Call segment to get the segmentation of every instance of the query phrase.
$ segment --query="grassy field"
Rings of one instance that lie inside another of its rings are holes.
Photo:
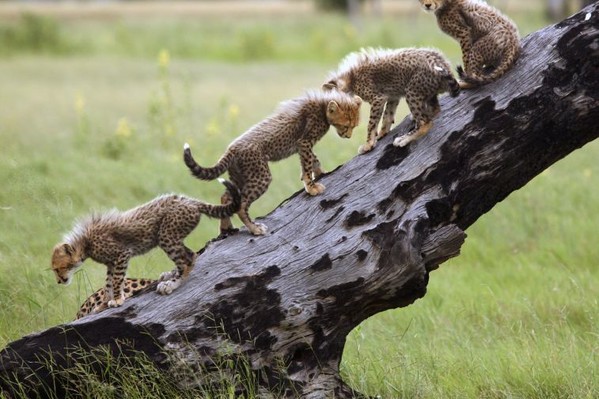
[[[70,287],[57,286],[48,265],[51,249],[77,218],[93,210],[130,208],[166,192],[181,192],[216,203],[222,190],[217,182],[200,182],[191,178],[181,160],[181,144],[190,142],[198,159],[213,163],[233,138],[269,114],[280,101],[300,95],[305,88],[317,88],[342,55],[363,45],[440,47],[455,63],[460,59],[458,46],[439,32],[430,16],[420,12],[414,3],[415,12],[378,20],[366,17],[361,33],[339,16],[304,13],[300,19],[284,13],[275,17],[249,14],[233,24],[227,16],[139,18],[8,20],[1,21],[0,83],[0,259],[0,348],[20,336],[71,320],[81,302],[103,283],[105,268],[89,260]],[[596,398],[599,391],[599,247],[597,243],[599,220],[599,143],[592,143],[562,160],[485,215],[469,231],[462,255],[432,273],[427,296],[406,309],[385,312],[364,322],[349,336],[342,365],[344,378],[362,392],[394,398]],[[251,208],[253,216],[263,215],[300,188],[297,156],[273,166],[273,183],[268,193]],[[349,142],[329,135],[315,149],[328,170],[354,157],[365,135],[363,125]],[[159,250],[132,261],[130,276],[156,277],[171,264]],[[217,232],[217,223],[206,219],[187,241],[190,247],[199,248]],[[524,35],[545,24],[539,14],[514,14]],[[36,41],[37,32],[53,32]],[[407,114],[403,104],[398,114]]]

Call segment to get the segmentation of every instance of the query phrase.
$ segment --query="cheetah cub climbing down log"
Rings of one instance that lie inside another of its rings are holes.
[[[64,242],[54,248],[52,259],[52,268],[59,284],[69,284],[75,272],[88,257],[107,266],[105,293],[108,308],[122,305],[125,299],[123,282],[130,258],[146,253],[157,246],[161,248],[176,265],[174,271],[163,273],[156,291],[161,294],[169,294],[176,289],[192,270],[195,253],[186,247],[182,241],[198,226],[202,214],[217,218],[229,217],[240,209],[241,197],[239,191],[235,185],[223,179],[222,183],[227,187],[228,197],[231,201],[225,205],[212,205],[185,196],[172,194],[161,196],[145,204],[130,210],[121,212],[115,210],[91,216],[77,223],[73,230],[65,237]]]
[[[518,30],[514,22],[504,15],[498,10],[482,1],[474,0],[419,0],[424,10],[434,12],[441,30],[458,41],[462,50],[463,68],[458,66],[458,73],[461,79],[460,86],[464,88],[471,88],[489,83],[499,78],[511,68],[519,56],[520,52],[520,43]]]
[[[394,145],[402,147],[426,134],[432,126],[432,120],[440,111],[437,95],[447,91],[454,97],[459,94],[459,86],[452,74],[450,64],[438,50],[412,48],[393,50],[369,48],[347,55],[341,63],[337,71],[331,73],[327,81],[323,86],[324,90],[337,90],[358,95],[372,106],[367,131],[367,143],[359,147],[359,153],[363,154],[373,149],[378,138],[382,138],[390,131],[400,99],[405,97],[415,123],[414,130],[394,141]],[[382,115],[383,119],[380,131],[377,135],[377,128]]]
[[[319,160],[312,150],[314,144],[325,135],[331,125],[335,127],[339,136],[343,138],[350,138],[353,130],[359,123],[359,111],[362,100],[358,97],[336,92],[328,93],[312,91],[301,97],[282,103],[274,114],[251,128],[231,143],[215,166],[207,168],[199,166],[194,159],[187,143],[184,148],[184,161],[194,176],[202,180],[213,180],[228,170],[231,181],[240,188],[242,200],[238,216],[252,234],[261,235],[267,231],[266,226],[252,221],[248,213],[249,206],[265,193],[271,181],[271,175],[268,162],[281,160],[298,152],[301,165],[301,179],[308,194],[315,195],[324,192],[325,186],[314,180],[324,173]],[[229,218],[222,218],[221,223],[221,233],[226,234],[235,231]],[[224,202],[229,200],[226,192],[220,200]]]

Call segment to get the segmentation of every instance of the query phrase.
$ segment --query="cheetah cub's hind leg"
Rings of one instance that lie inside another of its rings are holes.
[[[159,278],[159,283],[156,290],[159,294],[165,295],[169,295],[180,286],[191,270],[197,254],[185,247],[185,255],[181,258],[176,259],[183,259],[179,261],[175,261],[177,264],[177,268],[171,271],[165,272],[162,273]],[[185,262],[182,272],[179,264]],[[181,256],[180,254],[173,256]],[[171,257],[170,253],[168,257]]]
[[[246,157],[239,160],[236,166],[243,172],[245,182],[241,191],[241,205],[237,214],[252,235],[264,235],[267,231],[267,226],[253,221],[249,214],[249,208],[251,204],[263,195],[267,190],[272,180],[272,176],[267,162],[260,153],[254,153],[246,150]],[[232,172],[236,173],[237,169]]]
[[[438,114],[440,110],[435,92],[435,100],[428,100],[421,94],[421,90],[416,90],[408,90],[406,94],[406,99],[415,124],[415,128],[406,134],[402,136],[395,138],[393,144],[394,146],[403,147],[409,144],[410,142],[415,141],[427,134],[432,127],[432,120],[436,114]]]
[[[385,137],[390,131],[392,126],[395,122],[395,113],[399,103],[399,99],[389,99],[386,104],[383,116],[383,122],[380,131],[378,135],[378,139]]]
[[[397,147],[404,147],[413,141],[415,141],[427,134],[432,127],[432,121],[424,122],[426,121],[421,121],[419,127],[402,136],[395,139],[393,145]]]
[[[180,286],[183,280],[187,277],[193,266],[196,254],[184,245],[183,241],[194,229],[199,223],[201,215],[199,212],[188,215],[183,215],[186,222],[184,223],[179,219],[182,217],[175,212],[164,215],[165,216],[158,235],[158,245],[177,266],[174,270],[161,275],[159,283],[156,290],[159,294],[168,295]]]
[[[220,224],[220,231],[219,238],[223,238],[238,233],[239,229],[234,227],[230,217],[225,217],[220,219],[219,226]],[[234,200],[228,190],[221,196],[221,204],[224,205],[231,203]]]

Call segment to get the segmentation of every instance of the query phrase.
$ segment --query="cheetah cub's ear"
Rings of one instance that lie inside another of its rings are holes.
[[[330,91],[334,90],[338,88],[337,83],[333,80],[330,81],[322,85],[322,89],[325,91]]]
[[[327,109],[327,115],[334,115],[338,113],[339,111],[339,105],[336,101],[332,100],[328,102]]]
[[[75,252],[74,248],[69,244],[68,243],[64,243],[61,245],[59,245],[59,247],[55,249],[59,253],[61,253],[68,256],[73,256]]]
[[[355,95],[353,97],[354,102],[358,107],[362,104],[363,100],[359,96]]]

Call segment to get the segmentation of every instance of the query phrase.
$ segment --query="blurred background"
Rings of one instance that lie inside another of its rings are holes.
[[[423,12],[417,0],[80,1],[22,1],[0,1],[0,348],[23,335],[71,320],[86,297],[104,284],[105,267],[88,260],[69,287],[58,286],[50,270],[50,251],[79,217],[94,210],[129,209],[166,192],[180,192],[217,204],[222,190],[218,182],[201,182],[190,176],[181,159],[183,143],[189,141],[200,164],[212,165],[234,138],[270,114],[281,101],[301,95],[307,88],[318,88],[344,55],[366,46],[398,48],[419,46],[440,48],[455,65],[461,63],[459,44],[438,30],[434,16]],[[599,390],[598,348],[599,248],[597,243],[599,220],[599,144],[593,142],[554,165],[472,225],[462,255],[432,273],[427,295],[408,308],[381,313],[363,323],[349,336],[342,365],[344,376],[358,391],[394,398],[593,398]],[[517,23],[523,37],[581,9],[584,0],[489,0]],[[251,208],[252,217],[261,217],[302,187],[296,156],[273,165],[273,182],[268,192]],[[355,156],[364,138],[369,105],[362,108],[362,124],[349,141],[330,134],[315,149],[325,169],[331,170]],[[129,276],[155,278],[173,265],[159,249],[132,261]],[[216,221],[204,219],[186,243],[196,250],[219,232]],[[409,113],[402,101],[397,120]]]

